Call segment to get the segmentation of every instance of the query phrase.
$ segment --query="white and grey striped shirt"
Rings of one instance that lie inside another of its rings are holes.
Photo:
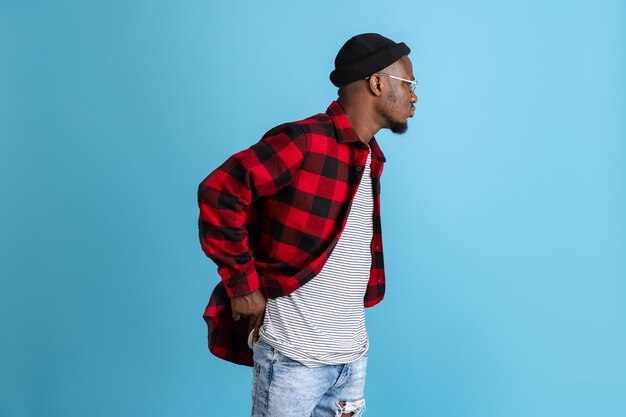
[[[368,348],[368,339],[366,330],[363,301],[370,275],[371,261],[371,243],[373,232],[373,200],[371,174],[371,152],[370,152],[344,229],[335,247],[320,273],[303,286],[287,296],[267,300],[264,323],[260,332],[265,341],[284,355],[307,366],[317,366],[347,363],[354,361],[366,353]]]

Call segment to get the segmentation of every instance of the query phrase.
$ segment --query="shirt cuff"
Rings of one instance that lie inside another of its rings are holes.
[[[255,269],[251,273],[241,276],[234,278],[229,279],[224,281],[224,286],[226,290],[227,294],[230,298],[237,297],[249,294],[254,292],[261,287],[259,279]]]

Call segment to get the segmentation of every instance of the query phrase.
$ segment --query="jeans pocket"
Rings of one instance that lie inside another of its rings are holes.
[[[273,361],[274,353],[274,349],[260,338],[254,343],[252,348],[253,354],[253,361],[256,365],[256,363],[270,363]]]
[[[265,341],[263,337],[259,336],[257,340],[253,343],[253,349],[255,348],[259,348],[267,350],[273,350],[273,348]]]
[[[275,351],[273,363],[274,366],[283,367],[293,367],[304,366],[303,364],[288,357],[277,351]]]

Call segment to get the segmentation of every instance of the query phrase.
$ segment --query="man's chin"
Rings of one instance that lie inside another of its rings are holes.
[[[385,113],[384,117],[388,125],[387,127],[392,133],[399,134],[403,134],[407,131],[408,127],[408,123],[407,119],[404,119],[404,123],[396,120],[389,115]]]
[[[390,129],[392,133],[399,134],[405,134],[408,129],[408,123],[407,123],[394,122],[390,124],[389,129]]]

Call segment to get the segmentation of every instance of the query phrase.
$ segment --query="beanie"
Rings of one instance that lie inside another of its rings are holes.
[[[369,76],[382,69],[390,65],[402,57],[410,53],[410,48],[403,42],[397,43],[379,34],[373,33],[367,33],[355,36],[348,40],[339,51],[335,60],[335,68],[330,75],[330,79],[333,84],[338,87]]]

